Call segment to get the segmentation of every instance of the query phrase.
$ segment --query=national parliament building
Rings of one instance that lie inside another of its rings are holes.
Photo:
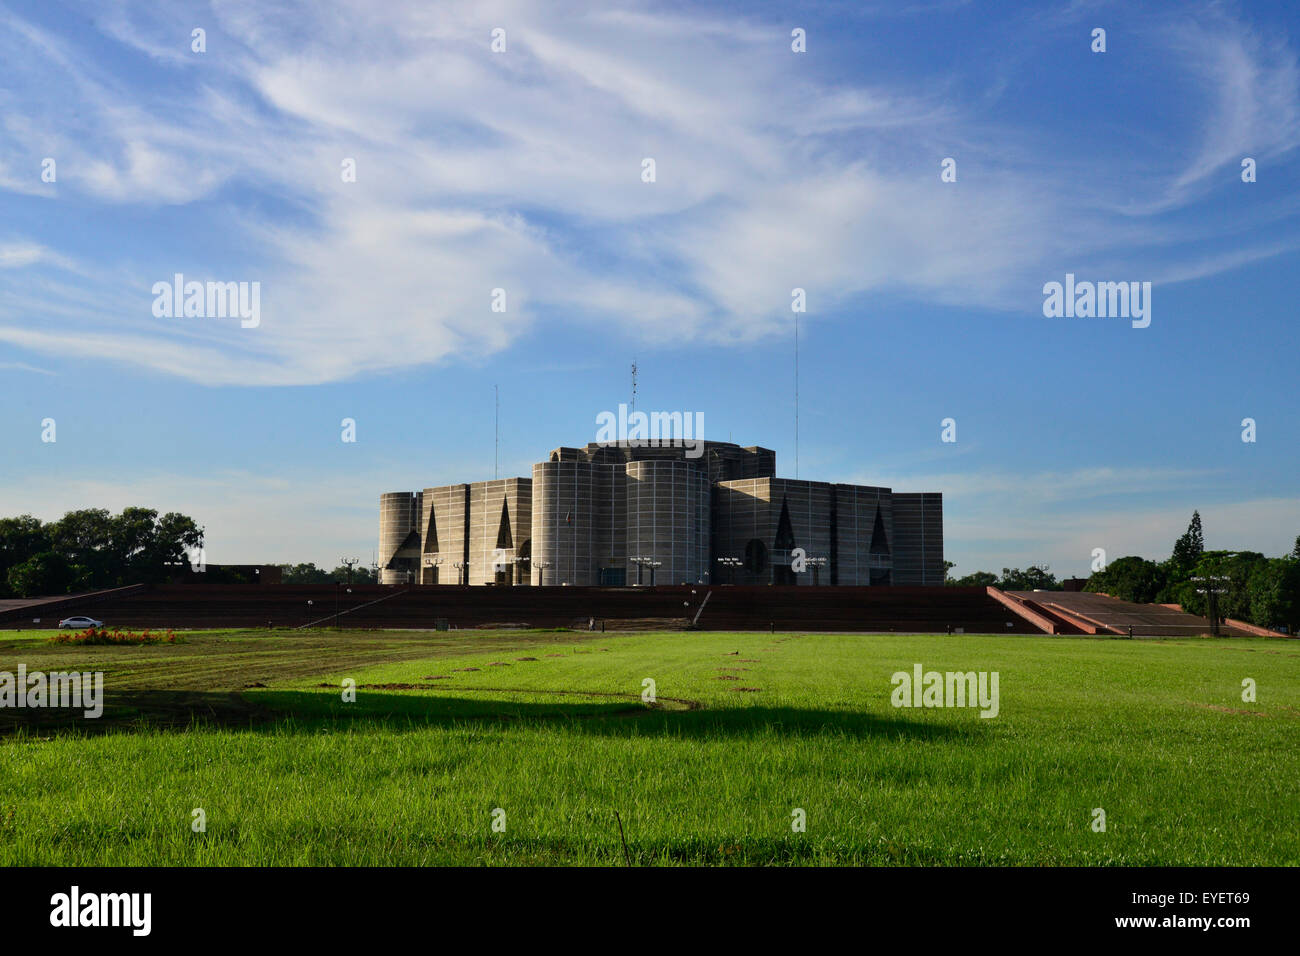
[[[383,584],[628,586],[637,584],[852,585],[941,585],[944,581],[942,494],[927,492],[897,493],[888,488],[777,478],[773,450],[708,441],[701,448],[635,446],[625,442],[559,448],[532,468],[531,478],[509,478],[383,494],[380,498],[379,579]]]

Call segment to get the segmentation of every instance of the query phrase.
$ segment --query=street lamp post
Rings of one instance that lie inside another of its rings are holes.
[[[1219,575],[1211,575],[1209,576],[1197,576],[1190,579],[1195,582],[1201,583],[1205,586],[1197,588],[1197,593],[1207,594],[1208,607],[1212,636],[1219,636],[1218,609],[1217,598],[1219,594],[1226,593],[1228,589],[1226,585],[1231,581],[1230,577]]]
[[[729,583],[734,585],[734,578],[736,569],[743,567],[744,563],[742,559],[734,557],[720,557],[715,560],[724,567],[728,569],[727,577]]]
[[[662,566],[662,562],[654,560],[652,557],[639,556],[629,558],[632,563],[636,564],[638,568],[637,583],[639,587],[642,583],[642,568],[649,568],[651,577],[650,585],[653,587],[655,582],[655,569]]]
[[[452,564],[458,571],[458,584],[467,584],[469,563],[457,561]]]
[[[827,561],[827,557],[811,557],[806,559],[806,565],[812,568],[814,580],[814,586],[819,586],[819,576],[820,568],[826,565]]]
[[[532,562],[533,567],[539,572],[538,585],[540,588],[544,583],[544,571],[552,566],[551,562],[543,561],[539,561],[535,562]]]
[[[360,564],[360,559],[355,557],[344,557],[340,559],[340,565],[346,568],[347,579],[347,583],[349,587],[349,594],[352,581],[353,568]],[[340,625],[340,594],[343,583],[336,580],[335,599],[335,628],[338,629]]]
[[[353,568],[360,564],[360,559],[354,557],[350,558],[341,558],[341,564],[347,568],[347,584],[351,586],[352,580]]]

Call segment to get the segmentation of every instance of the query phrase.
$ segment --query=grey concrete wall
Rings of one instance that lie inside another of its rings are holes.
[[[596,539],[597,552],[594,556],[597,576],[592,583],[600,583],[600,569],[624,570],[624,584],[634,580],[627,576],[628,560],[627,511],[626,507],[627,479],[626,467],[621,464],[600,466],[596,473],[597,512],[598,532]]]
[[[454,566],[466,559],[465,532],[468,516],[466,510],[466,484],[455,484],[424,489],[423,495],[424,506],[421,527],[421,583],[456,584],[460,582],[462,572]]]
[[[626,465],[626,514],[628,558],[645,557],[662,564],[654,573],[654,583],[672,584],[693,583],[707,580],[704,576],[708,570],[710,537],[709,482],[703,469],[687,460],[635,460]],[[627,581],[633,584],[637,579],[637,566],[628,562]],[[649,568],[641,571],[643,583],[650,584]]]
[[[721,482],[714,486],[712,511],[713,531],[712,566],[710,580],[717,583],[732,583],[742,585],[768,584],[771,580],[770,548],[775,534],[776,515],[771,514],[771,478],[746,478]],[[762,542],[762,564],[738,569],[729,569],[717,563],[719,557],[746,559],[753,555],[746,548],[754,540]]]
[[[531,479],[507,478],[470,484],[469,538],[470,542],[470,584],[487,584],[500,582],[505,584],[528,583],[530,569],[514,559],[523,556],[523,548],[531,540],[531,513],[532,483]],[[509,545],[500,536],[504,508],[507,513],[509,532]],[[498,541],[502,542],[500,556],[497,552]]]
[[[938,493],[895,493],[894,498],[894,527],[895,531],[894,584],[942,586],[945,576],[943,549],[943,518],[942,495]]]
[[[597,583],[597,562],[601,543],[608,547],[608,531],[603,527],[601,508],[602,489],[608,494],[609,483],[608,470],[617,466],[595,464],[577,460],[561,460],[534,464],[532,478],[533,505],[531,515],[533,560],[550,565],[542,571],[540,580],[546,585],[592,586]]]
[[[836,484],[837,526],[836,582],[840,586],[869,586],[872,582],[872,570],[879,577],[892,570],[893,526],[893,496],[889,488]],[[888,555],[872,555],[870,551],[876,515],[879,509],[890,551]]]
[[[772,547],[773,582],[798,585],[812,585],[815,577],[820,584],[830,584],[830,559],[832,555],[831,526],[832,486],[828,483],[786,479],[772,479],[771,484]],[[802,548],[807,557],[827,558],[827,564],[814,575],[810,568],[801,573],[794,573],[791,568],[793,548]],[[792,548],[777,548],[783,504],[787,507],[793,536]]]
[[[378,556],[380,583],[391,584],[406,583],[413,580],[418,565],[419,548],[402,548],[413,531],[417,531],[422,509],[422,495],[418,492],[382,493],[380,503],[380,526]],[[391,563],[401,566],[394,569],[387,568]]]

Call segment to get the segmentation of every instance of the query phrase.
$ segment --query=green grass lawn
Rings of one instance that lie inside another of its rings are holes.
[[[625,864],[617,811],[633,864],[1215,865],[1300,863],[1300,643],[1282,640],[1101,640],[1048,637],[688,633],[211,631],[188,633],[183,644],[139,647],[70,647],[48,643],[49,632],[0,632],[0,670],[99,670],[105,673],[107,709],[100,720],[67,722],[66,713],[0,710],[0,863],[7,865]],[[999,672],[1000,714],[984,720],[977,710],[891,707],[891,675],[918,663],[927,670]],[[1257,702],[1242,702],[1243,677],[1257,681]],[[641,702],[645,678],[656,681],[656,705]],[[1093,832],[1093,808],[1105,809],[1106,832]],[[806,833],[791,830],[796,807],[806,813]],[[191,830],[195,808],[205,811],[206,833]],[[343,680],[356,681],[356,702],[343,701]],[[505,832],[492,830],[495,809],[504,810]]]

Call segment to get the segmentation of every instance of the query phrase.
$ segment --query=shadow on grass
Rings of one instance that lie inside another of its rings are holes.
[[[654,736],[696,738],[743,737],[774,733],[798,736],[827,733],[854,738],[948,739],[978,734],[981,729],[856,711],[751,705],[703,707],[696,702],[661,698],[657,705],[645,706],[636,695],[556,694],[556,701],[521,702],[483,697],[411,695],[360,689],[355,703],[344,703],[339,692],[261,690],[250,693],[237,693],[109,689],[102,717],[87,720],[80,710],[0,710],[0,735],[43,736],[58,732],[89,734],[151,730],[182,730],[205,727],[280,733],[383,729],[401,731],[440,727],[523,725],[560,727],[572,732],[614,737]]]

